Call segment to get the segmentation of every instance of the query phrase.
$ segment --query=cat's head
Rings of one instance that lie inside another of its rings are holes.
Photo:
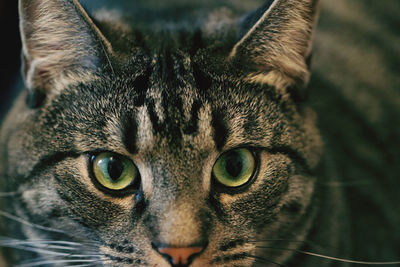
[[[21,27],[23,40],[24,75],[27,89],[17,101],[2,130],[3,168],[3,187],[19,194],[10,204],[10,212],[29,223],[14,223],[16,238],[57,241],[64,249],[32,247],[46,260],[66,265],[74,263],[114,266],[166,266],[173,261],[180,266],[190,262],[192,266],[250,266],[257,260],[266,266],[271,261],[283,262],[292,255],[286,251],[260,249],[276,241],[304,236],[312,224],[314,181],[312,171],[318,161],[321,145],[313,113],[298,101],[298,96],[308,78],[312,35],[317,14],[317,0],[269,0],[264,7],[238,22],[226,24],[213,32],[208,25],[191,33],[140,32],[136,29],[123,29],[121,36],[129,45],[129,51],[107,40],[108,35],[119,36],[103,26],[97,27],[76,0],[20,0]],[[54,254],[49,251],[63,252],[72,249],[71,254]]]

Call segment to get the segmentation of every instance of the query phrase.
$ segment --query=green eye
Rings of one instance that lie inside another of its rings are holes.
[[[256,161],[252,152],[244,148],[240,148],[228,152],[221,155],[216,162],[213,168],[213,174],[215,179],[221,184],[228,187],[238,187],[243,185],[247,183],[252,177],[255,171],[256,167]]]
[[[104,187],[108,189],[117,191],[125,189],[134,183],[139,177],[139,173],[136,167],[131,160],[122,156],[112,153],[108,152],[104,152],[94,157],[93,161],[93,173],[97,181]]]

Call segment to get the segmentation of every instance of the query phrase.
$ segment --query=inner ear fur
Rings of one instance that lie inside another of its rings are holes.
[[[39,89],[47,93],[51,90],[64,87],[71,83],[81,82],[88,79],[92,79],[105,57],[112,53],[112,49],[109,43],[100,32],[77,0],[19,0],[20,25],[23,48],[23,72],[25,81],[27,88],[32,90]]]
[[[235,64],[247,70],[247,79],[252,82],[262,83],[277,87],[286,87],[298,84],[303,85],[308,82],[309,74],[308,60],[311,53],[313,35],[318,17],[318,12],[319,0],[275,0],[268,7],[264,13],[260,16],[256,11],[254,15],[260,17],[254,24],[235,45],[230,54],[230,60]],[[251,22],[251,18],[246,20]]]

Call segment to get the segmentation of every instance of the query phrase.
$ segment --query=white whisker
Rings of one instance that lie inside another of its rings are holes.
[[[15,267],[30,267],[46,265],[57,264],[64,264],[83,263],[91,263],[98,262],[98,260],[42,260],[44,261],[39,261],[31,263],[27,263],[18,265]],[[76,266],[75,264],[74,266]]]
[[[297,243],[301,243],[306,244],[313,247],[324,248],[329,248],[333,249],[338,250],[338,248],[333,246],[324,244],[318,243],[314,241],[306,240],[285,239],[284,239],[262,239],[258,240],[249,240],[248,242],[252,243],[256,243],[275,242],[280,242]]]
[[[81,250],[82,248],[82,246],[78,247],[72,247],[66,246],[54,245],[43,243],[39,243],[24,241],[14,240],[16,241],[0,241],[0,246],[23,246],[41,248],[51,249],[62,250],[68,250],[72,251]]]
[[[287,267],[286,266],[277,262],[267,259],[263,257],[255,256],[256,255],[247,254],[246,257],[255,259],[257,263],[257,261],[264,263],[272,264],[283,267]]]
[[[5,245],[2,247],[7,247],[37,253],[45,255],[55,256],[69,258],[89,258],[98,257],[101,255],[99,254],[89,254],[91,255],[79,254],[68,253],[62,252],[49,250],[45,248],[39,248],[22,246],[14,245],[8,245],[10,246]]]
[[[375,262],[361,261],[345,259],[336,257],[328,256],[310,252],[304,251],[297,251],[300,253],[307,255],[324,258],[327,259],[338,261],[355,264],[370,265],[389,265],[400,264],[400,261],[382,262]]]
[[[15,196],[19,194],[18,192],[0,192],[0,197],[11,197]]]
[[[56,240],[37,240],[33,239],[27,240],[22,240],[0,237],[0,241],[3,240],[9,240],[17,242],[21,242],[25,244],[44,244],[59,245],[80,247],[89,245],[94,247],[100,244],[97,242],[92,241],[84,242],[61,241]]]
[[[4,245],[3,247],[7,247],[11,248],[18,249],[31,252],[37,253],[54,256],[60,256],[65,257],[71,254],[68,253],[58,252],[57,252],[44,249],[29,247],[20,246],[16,245],[12,245],[8,246]]]
[[[94,258],[98,259],[101,255],[95,250],[96,247],[90,243],[81,243],[65,241],[38,240],[22,240],[14,239],[10,238],[0,237],[0,247],[7,247],[36,253],[49,256],[50,257],[60,257],[70,259],[87,259]],[[87,254],[82,254],[81,251],[83,251]],[[74,253],[79,252],[81,253]]]
[[[336,261],[354,264],[367,265],[395,265],[400,264],[400,261],[381,261],[377,262],[367,261],[363,261],[353,260],[342,258],[330,256],[320,254],[307,251],[298,250],[286,248],[282,248],[268,247],[259,246],[258,248],[272,249],[281,250],[285,250],[292,251],[306,255],[322,258]]]
[[[67,265],[64,267],[88,267],[93,266],[99,262],[101,261],[96,261],[96,262],[88,264],[73,265]]]
[[[8,212],[0,211],[0,215],[12,220],[16,221],[22,224],[35,228],[51,232],[54,232],[66,234],[64,231],[52,228],[39,225],[29,222],[23,219],[9,213]]]

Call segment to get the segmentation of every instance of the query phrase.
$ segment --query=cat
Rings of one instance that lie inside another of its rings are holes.
[[[86,9],[76,0],[19,0],[20,23],[23,46],[22,54],[25,89],[17,99],[2,125],[0,142],[2,203],[0,214],[4,266],[349,266],[369,255],[368,261],[396,261],[399,246],[399,230],[393,227],[399,220],[394,194],[387,188],[345,188],[346,182],[376,183],[377,176],[360,175],[355,168],[338,173],[352,154],[333,141],[348,140],[336,132],[334,121],[340,119],[328,109],[338,102],[329,102],[339,86],[336,67],[321,63],[329,49],[329,40],[339,35],[323,35],[331,23],[329,13],[322,9],[320,35],[316,34],[315,70],[310,80],[313,37],[319,15],[319,0],[285,0],[249,1],[239,9],[240,1],[135,1],[82,1]],[[381,159],[374,159],[384,154],[385,166],[398,170],[396,156],[375,136],[365,138],[375,147],[365,150],[354,144],[355,153],[372,153],[369,170],[380,170]],[[368,208],[378,204],[384,208],[377,208],[364,225],[358,221],[370,210],[357,206],[369,191]],[[351,134],[363,129],[373,132],[360,118],[354,127],[351,116],[344,124]],[[389,238],[374,229],[357,233],[353,227],[385,227],[391,230]],[[390,174],[378,172],[378,177],[395,189],[399,181]],[[325,1],[335,11],[343,7],[343,1],[337,1],[336,6]],[[240,13],[254,8],[263,6],[243,17]],[[358,196],[350,205],[351,194]],[[348,115],[349,107],[340,114]],[[108,6],[99,10],[96,5]]]

